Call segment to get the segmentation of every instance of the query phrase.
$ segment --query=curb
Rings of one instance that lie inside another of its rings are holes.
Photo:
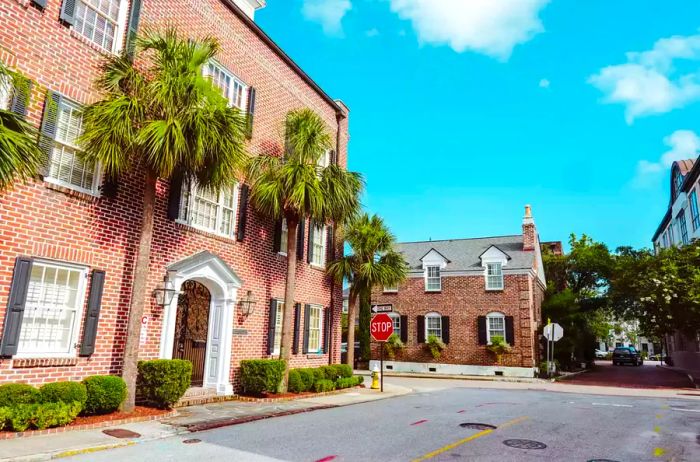
[[[593,369],[584,369],[584,370],[573,372],[563,376],[556,377],[550,380],[552,383],[564,381],[568,380],[568,379],[579,375],[588,372]]]
[[[520,377],[474,376],[467,376],[443,374],[413,373],[400,373],[388,372],[384,371],[384,377],[411,378],[423,378],[438,379],[453,380],[478,381],[495,382],[518,383],[532,383],[536,384],[547,383],[548,381],[544,379]]]
[[[696,389],[700,389],[700,385],[696,382],[694,377],[693,376],[693,375],[682,369],[677,368],[665,365],[656,365],[656,367],[671,371],[685,376],[688,378],[691,383]]]
[[[316,411],[317,410],[330,409],[339,407],[343,407],[340,405],[321,405],[315,407],[291,410],[259,415],[227,419],[224,419],[197,424],[185,425],[186,431],[193,433],[197,432],[247,423],[272,418],[292,415]]]

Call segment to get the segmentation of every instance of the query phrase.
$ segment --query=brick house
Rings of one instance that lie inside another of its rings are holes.
[[[541,306],[546,286],[538,234],[528,205],[523,221],[522,234],[509,236],[400,243],[397,248],[403,255],[409,267],[408,280],[398,287],[386,287],[374,291],[372,303],[391,304],[395,331],[406,347],[391,361],[385,361],[385,369],[397,372],[433,372],[445,374],[494,375],[533,377],[538,359],[538,331],[541,324]],[[500,365],[496,365],[494,356],[487,348],[492,336],[503,336],[512,347],[512,351],[504,356]],[[431,334],[447,344],[439,359],[435,360],[426,347],[426,341]],[[376,344],[373,349],[373,367],[380,354]]]
[[[141,223],[143,174],[139,171],[119,179],[118,184],[103,179],[98,165],[85,165],[75,156],[81,105],[98,99],[92,85],[102,59],[127,47],[136,28],[162,28],[172,24],[191,37],[214,36],[220,40],[221,54],[205,69],[232,104],[254,116],[249,147],[250,154],[282,152],[282,125],[288,111],[308,106],[325,120],[337,144],[324,160],[347,166],[348,110],[341,102],[333,100],[253,22],[254,10],[265,6],[262,0],[7,0],[0,3],[0,61],[31,79],[27,100],[18,88],[0,98],[0,104],[23,115],[44,133],[49,162],[39,179],[22,184],[0,194],[0,382],[40,383],[59,380],[79,380],[91,374],[117,374],[121,372],[135,255]],[[157,202],[147,300],[142,326],[140,358],[186,358],[194,363],[193,384],[220,394],[231,394],[237,389],[240,360],[273,357],[279,348],[286,266],[284,224],[262,218],[248,207],[246,185],[234,184],[217,195],[197,190],[196,186],[160,179],[157,188]],[[339,361],[342,288],[325,277],[325,262],[342,249],[331,228],[306,222],[299,240],[295,313],[295,343],[291,367],[322,365]],[[159,306],[151,295],[165,280],[179,293],[168,306]],[[247,315],[241,299],[258,301]]]

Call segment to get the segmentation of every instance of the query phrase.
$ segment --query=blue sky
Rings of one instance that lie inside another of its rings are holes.
[[[700,2],[691,0],[291,0],[268,0],[267,7],[257,13],[256,20],[333,98],[341,98],[350,108],[350,167],[366,177],[365,208],[384,217],[400,241],[472,237],[519,233],[524,204],[530,202],[542,240],[568,240],[569,233],[585,233],[615,249],[618,245],[647,246],[669,203],[668,167],[673,159],[698,156],[700,125]]]

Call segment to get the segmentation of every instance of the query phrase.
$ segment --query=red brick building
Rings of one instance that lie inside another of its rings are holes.
[[[372,303],[393,305],[394,329],[406,347],[392,361],[385,361],[385,369],[397,372],[433,372],[445,374],[521,376],[533,377],[538,359],[538,330],[541,324],[541,306],[546,286],[538,234],[528,205],[523,221],[522,234],[496,237],[401,243],[396,246],[410,267],[407,281],[398,287],[386,287],[373,293]],[[496,364],[495,356],[487,348],[493,336],[502,336],[512,347],[511,352],[503,356],[501,364]],[[426,341],[432,335],[443,341],[446,347],[436,361],[427,348]],[[376,361],[379,350],[375,347],[372,358]]]
[[[98,98],[92,87],[102,58],[123,49],[137,28],[159,29],[172,24],[191,37],[216,36],[221,44],[220,56],[205,69],[232,104],[254,115],[250,153],[281,153],[283,119],[290,110],[308,106],[322,116],[338,144],[327,160],[347,165],[348,108],[328,96],[252,21],[255,10],[265,5],[263,0],[4,0],[0,3],[0,61],[32,80],[28,100],[15,94],[0,95],[0,103],[23,115],[51,141],[44,145],[50,160],[41,178],[0,193],[0,381],[39,383],[64,379],[77,380],[92,374],[120,374],[122,364],[133,271],[141,221],[143,175],[139,172],[119,179],[117,187],[102,179],[99,165],[84,165],[76,156],[81,106]],[[279,345],[286,265],[284,226],[261,217],[248,207],[246,186],[236,184],[214,196],[189,185],[161,180],[158,185],[155,230],[140,354],[143,359],[180,357],[192,360],[196,369],[193,383],[223,394],[232,394],[237,385],[239,365],[242,359],[272,357]],[[324,274],[325,261],[341,248],[330,229],[306,224],[300,237],[301,253],[297,273],[293,367],[339,362],[341,287],[332,284]],[[151,294],[166,277],[179,294],[170,305],[161,308]],[[242,300],[258,300],[250,314]]]

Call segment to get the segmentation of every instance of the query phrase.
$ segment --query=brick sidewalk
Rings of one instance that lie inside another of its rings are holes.
[[[593,370],[562,381],[564,383],[580,385],[589,385],[628,388],[663,389],[676,389],[695,388],[688,377],[673,371],[658,367],[656,361],[646,361],[644,365],[639,367],[633,366],[613,366],[610,361],[602,361],[598,360]]]

